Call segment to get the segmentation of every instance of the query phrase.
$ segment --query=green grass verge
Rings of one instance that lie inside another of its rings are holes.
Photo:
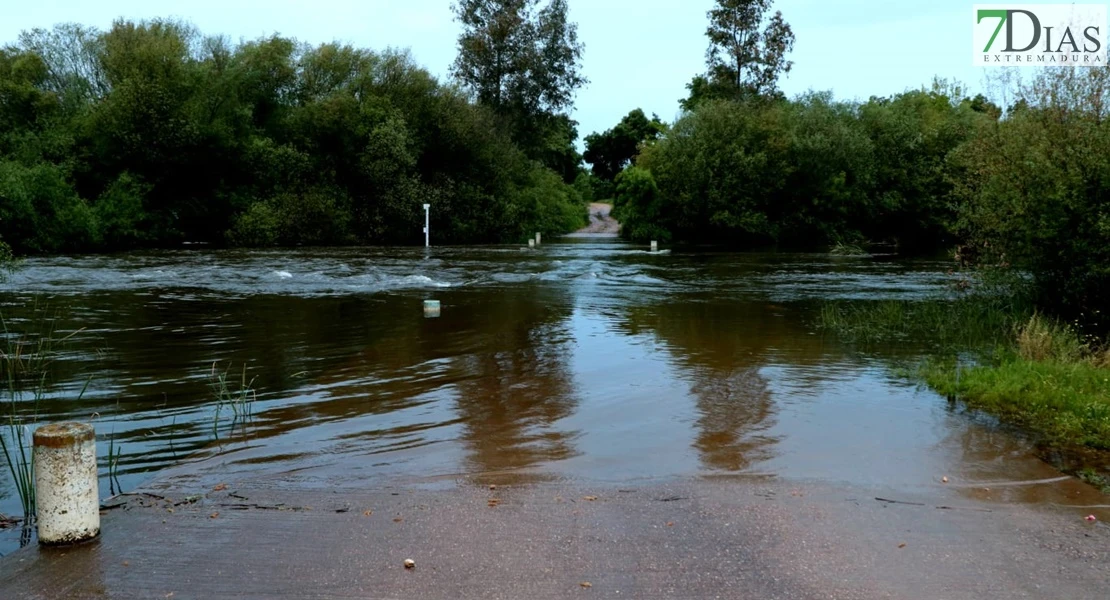
[[[862,347],[874,344],[920,342],[926,356],[923,365],[903,371],[944,395],[1017,426],[1037,436],[1048,446],[1079,449],[1110,450],[1110,349],[1084,342],[1074,328],[1034,313],[1030,304],[1011,294],[957,293],[954,299],[834,303],[824,305],[816,321],[819,328],[835,333],[839,338]],[[962,364],[958,367],[953,357],[962,356]]]
[[[956,398],[971,407],[997,416],[1002,420],[1044,437],[1047,442],[1056,445],[1075,445],[1102,450],[1110,450],[1110,370],[1084,361],[1075,362],[1037,361],[1010,354],[993,365],[962,367],[930,361],[922,370],[923,381],[943,395]]]

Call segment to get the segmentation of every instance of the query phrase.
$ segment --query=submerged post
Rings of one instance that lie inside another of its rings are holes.
[[[529,248],[534,248],[536,245],[536,240],[534,239],[529,239],[528,242]]]
[[[425,300],[423,305],[424,315],[427,318],[436,318],[440,316],[441,312],[441,305],[439,300]]]
[[[425,238],[425,246],[430,248],[430,237],[429,233],[430,215],[430,204],[424,203],[423,207],[425,211],[425,224],[424,228]]]
[[[650,241],[650,246],[651,252],[657,252],[658,250],[658,242],[654,240]]]
[[[76,543],[96,537],[100,531],[98,477],[94,428],[87,424],[69,422],[46,425],[39,428],[33,433],[33,455],[38,537],[40,543],[47,545],[59,545]]]

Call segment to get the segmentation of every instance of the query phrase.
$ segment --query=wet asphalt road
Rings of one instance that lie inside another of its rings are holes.
[[[127,496],[126,503],[105,512],[101,539],[69,550],[28,548],[0,561],[0,598],[507,598],[631,598],[948,599],[1029,598],[1106,599],[1110,582],[1110,527],[1085,522],[1077,509],[977,501],[947,489],[908,491],[795,483],[758,478],[688,479],[632,485],[545,483],[497,485],[474,479],[395,486],[373,491],[284,489],[279,485],[242,489],[232,485],[187,504],[188,489],[157,490],[158,496]],[[402,562],[411,557],[417,568],[407,571]]]

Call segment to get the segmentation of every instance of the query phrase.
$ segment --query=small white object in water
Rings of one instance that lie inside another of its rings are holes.
[[[405,559],[404,562],[404,567],[407,569],[411,569],[415,568],[416,564],[414,560],[412,559]]]
[[[286,271],[274,271],[274,274],[283,279],[290,278],[292,278],[292,274]]]

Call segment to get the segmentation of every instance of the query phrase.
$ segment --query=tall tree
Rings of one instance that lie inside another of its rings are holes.
[[[586,150],[583,156],[586,162],[591,164],[594,175],[611,182],[637,155],[642,143],[656,139],[665,126],[655,114],[649,122],[642,109],[637,108],[630,112],[613,128],[602,133],[589,134],[585,139]]]
[[[779,10],[769,15],[773,0],[716,0],[716,6],[707,12],[709,23],[706,33],[710,43],[706,53],[707,75],[697,77],[687,86],[691,93],[690,98],[682,103],[684,108],[690,109],[701,99],[715,97],[735,97],[747,94],[767,95],[776,93],[779,76],[789,72],[793,63],[785,58],[793,48],[795,39],[791,26],[784,20]]]
[[[452,7],[463,29],[458,42],[459,53],[452,67],[452,74],[474,93],[480,103],[493,109],[497,114],[515,121],[526,121],[539,115],[560,113],[571,107],[576,90],[588,81],[580,73],[583,45],[577,40],[577,25],[567,19],[567,0],[549,0],[545,6],[539,7],[539,0],[461,0]]]

